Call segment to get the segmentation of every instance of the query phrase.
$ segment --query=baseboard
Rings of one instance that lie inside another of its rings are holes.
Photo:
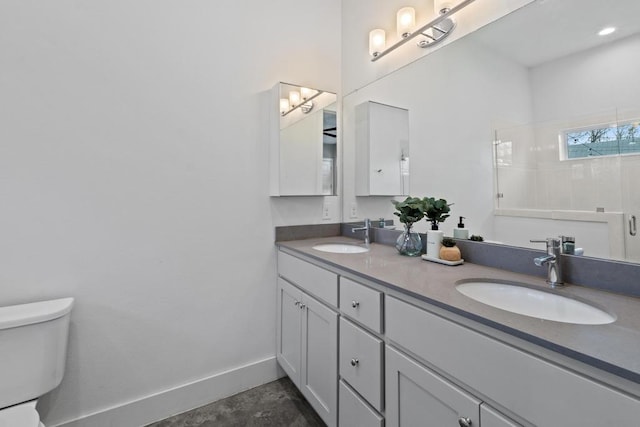
[[[143,426],[166,418],[207,404],[280,378],[284,374],[277,364],[275,357],[265,359],[223,372],[133,401],[116,406],[71,420],[52,425],[47,424],[48,427],[103,427],[126,426]]]

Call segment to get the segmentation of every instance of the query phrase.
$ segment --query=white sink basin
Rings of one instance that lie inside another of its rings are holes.
[[[363,246],[345,243],[330,243],[326,244],[322,244],[314,246],[312,248],[319,251],[325,252],[346,254],[363,253],[369,251],[369,248]]]
[[[612,323],[617,319],[608,313],[590,305],[576,300],[551,293],[516,285],[485,281],[466,281],[455,286],[458,291],[468,297],[485,304],[504,310],[519,314],[547,320],[567,323],[596,325]]]

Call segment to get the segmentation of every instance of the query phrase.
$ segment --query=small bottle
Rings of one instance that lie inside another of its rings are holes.
[[[379,224],[378,227],[381,228],[385,228],[385,222],[384,218],[380,218],[379,220]]]
[[[467,228],[466,229],[463,220],[466,218],[461,216],[459,218],[459,222],[457,226],[457,228],[454,228],[453,233],[453,237],[457,239],[465,239],[465,240],[469,238],[469,232]]]

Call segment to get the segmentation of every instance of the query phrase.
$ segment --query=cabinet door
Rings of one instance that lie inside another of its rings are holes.
[[[480,401],[447,381],[433,372],[392,348],[386,346],[386,415],[387,427],[411,427],[415,426],[434,427],[455,427],[459,425],[459,420],[468,418],[473,426],[480,426]]]
[[[393,196],[407,194],[409,186],[409,127],[408,110],[370,101],[356,106],[356,196],[381,195]]]
[[[483,402],[480,409],[481,423],[482,427],[521,427],[521,425],[511,420],[504,415],[484,403]]]
[[[302,292],[282,279],[278,279],[277,294],[278,292],[277,305],[277,360],[285,372],[298,387],[300,386],[301,350],[302,331],[301,326],[301,314]]]
[[[329,427],[336,426],[337,422],[337,400],[338,378],[337,374],[338,354],[338,314],[306,294],[303,297],[303,315],[302,326],[303,330],[301,382],[299,387],[302,393],[316,411]]]

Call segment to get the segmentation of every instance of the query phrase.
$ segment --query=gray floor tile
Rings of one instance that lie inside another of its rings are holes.
[[[230,397],[176,416],[149,425],[148,427],[270,427],[325,427],[323,422],[289,379],[285,377],[281,379],[249,390]]]

